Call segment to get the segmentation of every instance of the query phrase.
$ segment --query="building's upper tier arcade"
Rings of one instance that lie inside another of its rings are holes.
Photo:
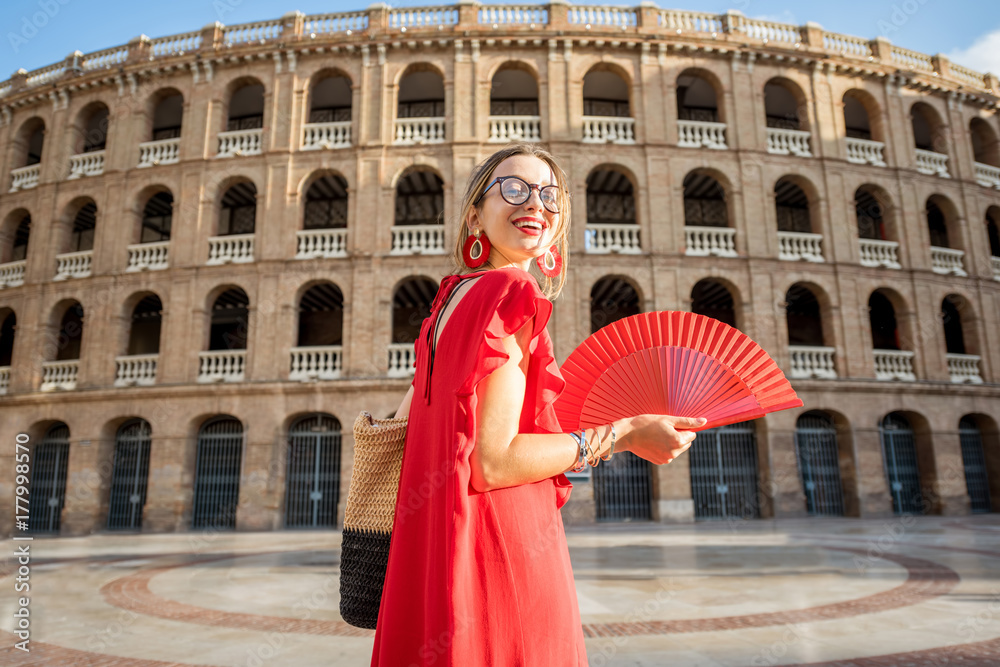
[[[894,46],[884,38],[872,40],[828,32],[813,23],[797,26],[747,18],[737,11],[720,14],[661,9],[647,1],[636,7],[586,6],[555,2],[545,5],[482,5],[476,2],[461,2],[455,5],[417,8],[392,8],[380,3],[362,11],[304,15],[296,11],[274,20],[228,26],[215,23],[197,31],[153,39],[141,36],[124,45],[86,54],[74,52],[63,61],[29,72],[22,69],[0,85],[0,113],[9,120],[12,107],[39,102],[83,86],[131,84],[133,75],[149,70],[187,68],[197,74],[234,59],[272,57],[279,63],[302,53],[344,50],[383,60],[386,48],[440,44],[455,41],[457,49],[465,40],[474,55],[480,42],[557,47],[559,40],[642,50],[643,57],[662,56],[671,50],[753,54],[757,58],[821,64],[835,71],[878,77],[895,76],[904,84],[928,89],[952,91],[996,110],[1000,88],[996,75],[979,73],[950,62],[942,55],[931,56]]]

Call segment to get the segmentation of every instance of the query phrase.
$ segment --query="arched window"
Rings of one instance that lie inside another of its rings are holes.
[[[945,341],[950,382],[979,384],[983,382],[980,370],[979,346],[976,321],[971,307],[965,298],[956,294],[949,294],[941,302],[941,316]]]
[[[149,198],[143,209],[141,223],[139,243],[156,243],[170,240],[172,220],[172,213],[174,200],[171,192],[158,192]]]
[[[600,279],[594,285],[591,291],[590,316],[592,333],[617,320],[641,313],[639,295],[629,282],[619,277],[609,276]]]
[[[145,419],[131,419],[124,423],[116,432],[113,468],[110,488],[107,526],[108,530],[139,530],[142,526],[143,512],[146,501],[151,443],[151,426]]]
[[[588,253],[601,253],[616,252],[639,253],[641,249],[632,182],[622,172],[612,169],[596,169],[587,176],[587,213],[586,248]],[[636,227],[631,229],[621,226]]]
[[[319,123],[350,122],[352,118],[351,114],[352,98],[351,82],[347,77],[337,74],[333,74],[321,78],[312,88],[310,98],[310,109],[308,123],[312,124]]]
[[[397,118],[445,118],[444,80],[438,72],[431,70],[415,69],[405,74],[400,81],[397,106]]]
[[[389,356],[388,373],[390,377],[405,377],[414,373],[413,343],[419,335],[422,323],[430,314],[430,308],[438,288],[437,283],[427,278],[419,277],[412,277],[404,280],[396,288],[393,295],[392,326],[392,337],[388,352]]]
[[[235,184],[227,189],[221,200],[218,236],[223,236],[245,234],[253,234],[255,230],[257,189],[253,183],[244,181]]]
[[[66,423],[58,422],[49,428],[33,450],[30,487],[31,491],[32,510],[29,514],[28,529],[31,533],[59,533],[61,526],[61,516],[65,503],[66,487],[70,449],[70,432]]]
[[[286,478],[285,513],[285,528],[331,528],[337,526],[337,507],[340,494],[341,422],[330,414],[318,413],[300,418],[293,423],[288,434],[288,464]]]
[[[995,276],[1000,276],[1000,262],[995,261],[1000,255],[1000,210],[995,207],[987,211],[986,218],[987,233],[991,255],[994,259],[994,272]]]
[[[793,181],[787,178],[777,180],[774,190],[777,224],[778,232],[799,233],[813,233],[813,228],[811,218],[809,200],[803,189]]]
[[[950,201],[939,195],[934,195],[928,199],[925,205],[925,214],[929,232],[931,250],[932,270],[936,273],[963,276],[968,275],[964,269],[964,251],[960,249],[961,243],[961,236],[955,227],[955,210]]]
[[[894,306],[888,297],[880,291],[874,291],[870,297],[869,302],[869,314],[873,348],[877,350],[901,350],[900,339]]]
[[[583,115],[591,117],[605,117],[626,118],[631,117],[628,86],[625,80],[617,73],[610,70],[592,69],[585,75],[583,85]]]
[[[768,128],[795,130],[804,129],[804,123],[799,111],[800,104],[799,99],[802,95],[801,90],[791,82],[783,79],[772,79],[765,84],[764,93],[766,124]]]
[[[738,328],[734,299],[732,294],[726,286],[719,282],[711,279],[705,279],[698,282],[694,287],[691,294],[692,312],[714,318],[734,328]]]
[[[820,304],[814,293],[807,287],[797,283],[789,289],[785,296],[788,334],[788,344],[795,346],[824,346],[824,335]]]
[[[303,221],[303,230],[319,229],[347,228],[348,200],[347,183],[344,178],[336,174],[326,173],[315,180],[306,192]]]
[[[230,288],[218,296],[212,305],[209,341],[209,351],[238,350],[245,350],[247,346],[249,323],[249,299],[244,291],[239,288]]]
[[[99,103],[86,107],[81,113],[78,121],[77,130],[80,135],[77,149],[77,153],[87,153],[105,150],[109,127],[109,111],[106,105]]]
[[[80,207],[73,219],[73,224],[68,246],[65,252],[75,252],[93,250],[98,208],[93,201],[89,201]]]
[[[398,179],[396,189],[394,225],[398,226],[415,225],[442,225],[444,218],[444,195],[443,180],[434,172],[426,170],[415,170]]]
[[[911,124],[914,137],[914,144],[917,149],[934,152],[945,153],[946,144],[941,121],[936,111],[929,105],[923,102],[916,102],[911,109]]]
[[[55,361],[79,360],[81,351],[84,325],[84,310],[81,304],[74,301],[65,311],[59,321],[59,327],[56,337],[56,343]]]
[[[263,128],[264,100],[264,86],[258,82],[248,81],[234,90],[229,101],[226,131],[236,131]]]
[[[16,139],[17,153],[15,164],[18,167],[32,166],[41,163],[44,145],[45,124],[42,119],[36,117],[29,120],[22,125]]]
[[[141,299],[133,309],[130,322],[127,355],[146,355],[159,353],[162,322],[162,304],[160,298],[153,293]]]
[[[874,140],[868,109],[855,91],[848,91],[844,97],[844,114],[846,137],[867,140]]]
[[[156,102],[153,112],[151,134],[151,140],[156,141],[179,138],[181,134],[183,115],[183,96],[175,91],[163,91]]]
[[[510,141],[537,141],[541,139],[538,93],[538,83],[532,74],[513,65],[501,69],[493,75],[490,97],[489,142],[496,143],[506,143]]]
[[[1000,143],[994,130],[987,122],[980,118],[973,118],[970,122],[970,135],[975,163],[992,167],[1000,167]],[[985,185],[1000,185],[1000,181],[994,182],[993,178]],[[979,170],[977,170],[977,178],[980,178]]]
[[[884,266],[888,268],[900,268],[898,260],[898,245],[891,216],[893,209],[892,203],[885,191],[875,186],[866,184],[857,189],[854,196],[854,203],[858,236],[861,241],[861,264],[867,266]],[[866,239],[876,243],[865,243]]]
[[[925,214],[930,236],[931,245],[944,248],[950,248],[948,226],[946,218],[944,213],[932,197],[925,203]]]
[[[240,475],[243,445],[243,427],[240,421],[230,416],[223,415],[209,419],[200,427],[196,449],[196,459],[193,490],[192,529],[223,530],[235,528],[239,498]]]
[[[959,306],[963,305],[962,301],[953,295],[949,295],[941,303],[941,316],[945,335],[946,349],[949,354],[966,354],[966,348]]]
[[[299,304],[299,317],[297,341],[297,347],[318,346],[339,346],[343,344],[343,326],[344,304],[343,293],[337,285],[330,283],[320,283],[307,290],[303,295]]]
[[[844,495],[840,472],[840,459],[837,432],[834,422],[830,415],[821,411],[811,411],[800,416],[796,423],[795,437],[797,461],[808,512],[811,516],[844,516]]]
[[[711,175],[697,171],[689,174],[684,178],[683,185],[684,217],[686,226],[711,227],[729,227],[729,222],[725,191],[719,182]]]
[[[709,80],[695,71],[688,70],[682,73],[677,82],[676,96],[678,119],[684,121],[711,122],[720,122],[720,113],[717,101],[717,94],[715,88]]]
[[[11,214],[6,224],[0,228],[0,264],[25,260],[26,259],[31,227],[31,215],[25,209],[20,209]],[[0,271],[0,284],[4,283],[5,275]]]
[[[0,368],[9,368],[12,364],[16,329],[17,323],[15,313],[9,309],[0,309]],[[9,373],[5,375],[0,375],[0,393],[6,393],[7,385],[9,382]]]

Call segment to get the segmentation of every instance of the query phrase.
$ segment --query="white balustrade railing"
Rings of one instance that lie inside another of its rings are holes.
[[[915,149],[916,157],[916,168],[920,173],[939,176],[943,178],[951,178],[947,167],[948,155],[921,149]]]
[[[971,86],[977,88],[987,88],[986,81],[986,76],[982,73],[966,68],[954,62],[950,62],[949,67],[951,76],[965,85]]]
[[[585,252],[592,254],[606,254],[610,253],[641,254],[640,226],[636,224],[587,224],[585,228]]]
[[[262,128],[222,132],[218,133],[219,143],[218,157],[226,157],[259,155],[262,151]]]
[[[540,116],[491,116],[489,118],[489,132],[488,143],[502,143],[522,141],[527,142],[541,141]]]
[[[114,387],[145,386],[155,385],[158,361],[158,354],[145,354],[143,355],[116,356],[116,377],[114,383]]]
[[[801,43],[801,34],[798,26],[755,19],[741,17],[738,22],[738,30],[751,38],[759,40],[765,43],[777,43],[787,45],[793,45]]]
[[[822,246],[823,236],[819,234],[778,231],[779,247],[779,259],[787,261],[825,262]]]
[[[61,62],[34,70],[29,72],[25,82],[27,87],[33,87],[45,84],[61,77],[66,72],[65,62]]]
[[[303,126],[302,150],[314,150],[350,147],[351,143],[351,121],[339,121],[335,122],[311,123]]]
[[[255,42],[262,43],[280,38],[283,28],[283,22],[280,18],[274,20],[246,23],[223,27],[223,41],[227,46],[231,45]]]
[[[533,24],[542,26],[548,23],[548,14],[546,6],[530,5],[482,5],[478,13],[478,23],[488,25],[528,25]]]
[[[723,33],[723,25],[720,15],[711,13],[665,9],[658,12],[658,26],[665,29],[678,34],[686,32],[716,33]]]
[[[931,246],[932,272],[939,274],[945,275],[968,276],[963,266],[964,251],[955,249],[935,246]]]
[[[150,48],[152,53],[155,58],[177,55],[192,52],[200,48],[201,42],[201,31],[195,31],[150,40]]]
[[[390,10],[388,20],[390,28],[400,29],[404,30],[408,28],[420,28],[457,25],[459,17],[459,12],[457,6],[434,6],[432,7],[397,8]]]
[[[884,154],[885,144],[881,142],[851,137],[846,137],[847,161],[858,164],[869,164],[875,166],[887,166],[884,160]]]
[[[36,164],[11,170],[12,182],[10,192],[37,187],[40,177],[40,171],[41,163]]]
[[[876,379],[885,381],[889,380],[912,381],[916,380],[913,366],[914,352],[907,350],[887,350],[873,349]]]
[[[326,346],[292,347],[291,352],[291,366],[288,380],[305,382],[315,380],[332,380],[341,378],[343,355],[343,346]]]
[[[801,157],[811,157],[810,140],[812,135],[808,131],[774,128],[768,127],[767,132],[767,148],[769,153],[781,155],[793,155]]]
[[[56,255],[57,267],[56,274],[52,280],[56,281],[66,280],[72,278],[85,278],[91,276],[91,271],[93,254],[93,250],[86,250],[60,254]]]
[[[236,235],[209,237],[209,254],[208,265],[219,265],[229,263],[245,263],[254,261],[254,234],[242,234]]]
[[[1000,282],[1000,257],[993,256],[991,258],[991,262],[993,274],[993,279]]]
[[[201,383],[222,382],[242,382],[245,376],[246,350],[224,350],[220,351],[207,351],[199,352],[199,371],[197,382]]]
[[[148,270],[161,270],[169,268],[169,241],[161,241],[148,243],[132,244],[127,247],[128,253],[128,260],[125,272],[138,272]]]
[[[294,259],[333,258],[342,258],[347,256],[347,238],[348,230],[341,228],[328,229],[302,230],[297,232],[297,252]]]
[[[139,143],[140,155],[138,167],[149,167],[161,165],[173,164],[179,162],[179,157],[180,137],[166,139]]]
[[[368,13],[363,11],[330,13],[311,15],[307,15],[304,20],[304,33],[308,36],[323,34],[330,34],[342,32],[354,32],[366,30],[368,26]]]
[[[23,284],[26,270],[26,260],[19,260],[0,264],[0,289],[7,287],[16,287]]]
[[[935,70],[931,56],[929,55],[906,49],[896,46],[891,46],[891,58],[892,62],[898,65],[903,69],[930,72],[934,72]]]
[[[1000,167],[995,167],[990,165],[974,162],[975,177],[978,183],[985,187],[991,187],[1000,189]]]
[[[794,379],[808,379],[812,378],[827,379],[837,379],[835,364],[835,347],[793,345],[789,347],[791,359],[791,368],[790,377]]]
[[[42,363],[42,383],[40,387],[40,391],[69,390],[74,390],[77,384],[79,365],[79,359],[60,361],[48,361]]]
[[[404,118],[396,119],[394,123],[394,145],[409,145],[429,143],[441,143],[446,141],[446,117],[417,117],[415,118]]]
[[[967,383],[972,384],[983,384],[983,379],[980,372],[981,357],[977,355],[947,353],[946,356],[948,369],[951,382],[959,384]]]
[[[713,122],[684,120],[678,120],[679,137],[678,146],[683,147],[706,148],[719,150],[728,148],[726,141],[726,124]]]
[[[870,42],[863,38],[835,33],[829,32],[824,32],[823,37],[823,46],[825,50],[836,52],[843,56],[849,56],[866,59],[873,55]]]
[[[897,242],[862,238],[859,240],[860,252],[860,264],[864,266],[873,267],[881,267],[893,269],[902,269],[900,262],[899,264],[898,251],[899,245]]]
[[[635,144],[634,125],[634,118],[614,117],[584,116],[582,118],[584,143],[607,143],[630,144]]]
[[[105,150],[100,150],[91,152],[74,155],[70,157],[68,180],[80,178],[86,176],[94,176],[103,174],[104,170],[105,154]]]
[[[636,10],[631,8],[604,6],[590,6],[568,5],[568,22],[572,25],[599,26],[625,29],[637,26],[638,18]]]
[[[388,377],[403,378],[413,375],[415,372],[415,356],[414,345],[411,343],[405,343],[395,344],[388,345]]]
[[[11,371],[11,366],[4,366],[0,368],[0,395],[4,395],[8,393],[10,383]]]
[[[445,254],[445,241],[444,225],[437,225],[418,225],[396,226],[392,227],[392,246],[390,254],[395,255],[430,254]]]
[[[80,67],[85,71],[89,71],[102,69],[115,68],[125,63],[128,57],[128,46],[124,45],[86,54],[79,61]]]
[[[735,242],[736,230],[732,228],[718,227],[707,227],[685,226],[685,254],[689,256],[707,256],[712,255],[722,257],[737,257]]]

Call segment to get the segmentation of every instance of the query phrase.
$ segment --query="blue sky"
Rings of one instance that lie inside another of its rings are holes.
[[[274,18],[295,9],[308,13],[357,10],[372,4],[369,0],[332,1],[328,0],[165,0],[143,3],[132,0],[4,0],[0,6],[0,81],[21,67],[29,70],[57,62],[73,51],[90,52],[122,44],[140,34],[156,37],[194,30],[217,20],[229,24]],[[944,53],[968,67],[1000,74],[1000,3],[996,0],[839,0],[835,2],[808,3],[779,0],[744,0],[692,2],[659,0],[659,7],[714,12],[736,9],[748,16],[798,24],[813,21],[832,31],[872,38],[881,34],[897,45],[927,53]],[[423,6],[437,4],[427,0],[402,0],[389,3],[393,6]],[[609,3],[638,5],[638,1]],[[601,4],[597,2],[581,2],[576,4]]]

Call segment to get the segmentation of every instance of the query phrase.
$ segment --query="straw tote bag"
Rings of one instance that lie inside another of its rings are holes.
[[[360,628],[375,629],[386,572],[408,418],[376,419],[367,411],[362,411],[354,423],[354,464],[346,508],[342,539],[340,573],[340,614],[347,623]]]

